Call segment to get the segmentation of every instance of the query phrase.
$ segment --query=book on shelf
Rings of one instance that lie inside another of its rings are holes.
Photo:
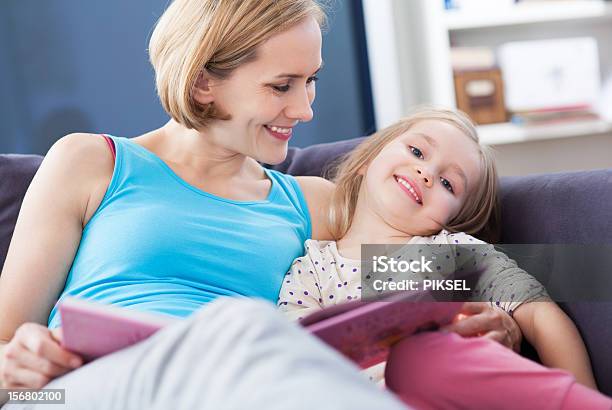
[[[589,105],[578,105],[580,106],[553,107],[535,110],[521,111],[511,113],[511,122],[518,125],[544,125],[567,122],[573,122],[599,120],[601,116]]]
[[[451,322],[459,312],[462,302],[439,302],[428,300],[420,300],[413,292],[395,294],[378,301],[369,302],[353,301],[323,309],[303,318],[300,322],[305,329],[350,359],[363,368],[371,366],[385,360],[389,347],[394,343],[416,332],[433,329]],[[66,298],[59,306],[62,323],[62,346],[89,361],[125,348],[146,339],[158,331],[181,320],[165,316],[138,312],[129,309],[99,304],[93,302],[71,298]]]

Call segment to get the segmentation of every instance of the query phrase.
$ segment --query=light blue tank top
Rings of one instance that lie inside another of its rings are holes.
[[[207,193],[189,184],[172,171],[158,156],[128,139],[112,137],[116,147],[116,158],[112,179],[101,204],[84,229],[81,241],[60,299],[71,296],[148,312],[181,317],[186,317],[208,302],[221,295],[254,297],[276,302],[284,275],[295,258],[303,254],[303,244],[311,235],[311,223],[305,199],[294,177],[271,170],[264,170],[272,184],[267,199],[249,202],[229,200]],[[49,317],[49,328],[55,328],[61,325],[56,303]]]

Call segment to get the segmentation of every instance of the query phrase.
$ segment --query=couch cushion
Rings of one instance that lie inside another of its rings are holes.
[[[37,169],[42,161],[42,157],[34,155],[0,155],[0,267],[3,266],[6,255],[23,197]]]
[[[612,170],[601,170],[502,178],[502,243],[555,243],[578,244],[612,244]],[[609,353],[609,342],[612,338],[612,302],[595,302],[576,301],[558,303],[572,319],[580,331],[590,355],[595,376],[601,391],[608,395],[612,395],[612,357]],[[612,296],[612,280],[600,285],[606,287]]]
[[[612,170],[601,170],[505,178],[502,182],[502,243],[560,243],[583,244],[612,244]],[[567,302],[559,304],[576,324],[580,331],[589,351],[598,385],[605,394],[612,395],[612,357],[609,353],[608,341],[612,339],[612,302]],[[612,296],[612,288],[609,281],[603,284]]]

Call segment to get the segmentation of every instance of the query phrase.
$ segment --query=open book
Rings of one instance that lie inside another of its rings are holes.
[[[401,339],[421,330],[430,330],[451,322],[463,303],[450,302],[414,301],[414,295],[410,296],[396,294],[382,301],[372,302],[354,301],[324,309],[308,316],[300,322],[307,330],[364,368],[385,360],[389,346]],[[92,302],[70,298],[61,302],[59,309],[61,314],[63,337],[62,344],[64,348],[80,355],[88,361],[124,348],[147,338],[162,328],[180,320],[164,316],[137,312],[123,308],[97,304]]]
[[[302,319],[300,323],[313,334],[363,368],[372,366],[385,360],[391,345],[415,333],[422,331],[433,330],[450,323],[459,312],[463,303],[457,302],[437,302],[428,298],[424,301],[415,296],[415,291],[395,294],[380,301],[369,302],[353,301],[323,309]]]

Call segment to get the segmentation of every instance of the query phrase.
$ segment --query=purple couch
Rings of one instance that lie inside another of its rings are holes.
[[[612,170],[591,171],[507,178],[502,179],[502,220],[501,243],[569,243],[580,244],[603,243],[612,244]],[[609,347],[609,342],[612,338],[612,302],[581,302],[562,304],[563,309],[572,317],[582,334],[590,354],[596,378],[601,391],[612,396],[612,351]],[[42,159],[36,156],[0,155],[0,267],[3,263],[19,208],[24,194]],[[322,175],[329,164],[355,146],[361,139],[355,139],[335,143],[315,145],[304,149],[291,149],[286,162],[273,168],[295,175]]]

